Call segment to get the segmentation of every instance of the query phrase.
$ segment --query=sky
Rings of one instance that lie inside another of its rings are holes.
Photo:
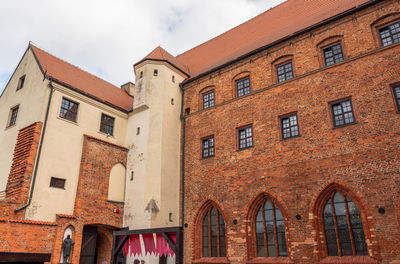
[[[2,0],[0,12],[0,34],[2,38],[0,42],[0,93],[2,92],[26,49],[30,41],[38,47],[70,63],[118,86],[130,81],[134,82],[133,65],[144,57],[159,45],[175,56],[180,54],[226,31],[279,4],[285,0],[203,0],[199,1],[189,0],[68,0]]]

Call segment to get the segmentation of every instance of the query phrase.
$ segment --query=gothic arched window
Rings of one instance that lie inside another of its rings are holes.
[[[349,198],[337,192],[333,192],[328,201],[326,202],[323,213],[323,219],[326,242],[327,254],[329,256],[350,256],[367,255],[367,250],[362,222],[361,215],[353,201]]]
[[[268,257],[287,256],[287,252],[285,234],[285,226],[283,217],[281,212],[277,206],[268,200],[263,204],[261,205],[256,216],[255,223],[256,236],[257,254],[258,257]]]
[[[203,257],[226,257],[226,246],[225,229],[225,225],[223,217],[221,213],[212,205],[207,211],[206,215],[204,217],[202,224],[202,244],[203,254],[202,252]]]

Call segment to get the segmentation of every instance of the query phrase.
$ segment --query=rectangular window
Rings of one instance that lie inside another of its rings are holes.
[[[202,157],[204,158],[213,157],[214,155],[214,137],[207,137],[209,138],[202,139]]]
[[[334,127],[338,127],[343,126],[350,124],[355,123],[355,121],[353,109],[351,101],[351,99],[345,99],[345,100],[338,102],[332,103],[331,106],[333,121]]]
[[[281,64],[276,66],[276,67],[278,82],[282,82],[293,78],[293,73],[292,62],[286,62],[288,63]]]
[[[109,116],[104,114],[102,114],[101,117],[100,131],[109,135],[113,135],[113,131],[115,118]]]
[[[396,103],[397,108],[397,112],[399,112],[400,114],[400,85],[395,85],[397,86],[393,86],[393,92]]]
[[[22,89],[24,85],[25,79],[25,75],[24,75],[21,77],[20,78],[18,82],[17,90]]]
[[[19,106],[17,106],[11,109],[10,118],[8,126],[14,126],[16,123],[17,118],[19,109]]]
[[[60,110],[59,117],[66,119],[70,121],[75,122],[77,121],[77,113],[79,104],[70,100],[66,99],[67,98],[62,98],[62,102]]]
[[[215,102],[214,91],[209,91],[211,92],[208,92],[204,94],[203,95],[203,109],[206,109],[210,107],[213,107]]]
[[[237,97],[243,96],[250,93],[250,78],[248,77],[246,77],[236,81]]]
[[[300,135],[299,130],[298,120],[297,115],[296,113],[292,113],[294,114],[287,115],[280,117],[281,124],[282,138],[282,139],[286,139],[299,136]]]
[[[50,187],[52,187],[64,189],[65,187],[65,181],[67,180],[58,178],[52,177],[51,176]]]
[[[393,23],[385,26],[379,29],[379,34],[381,41],[383,47],[391,45],[400,41],[400,21],[397,21]]]
[[[248,127],[239,128],[238,131],[238,145],[239,149],[245,149],[253,146],[253,141],[252,126],[246,126]]]
[[[334,44],[324,48],[323,51],[323,53],[326,67],[337,63],[343,61],[343,59],[344,59],[342,50],[341,43],[338,43]]]

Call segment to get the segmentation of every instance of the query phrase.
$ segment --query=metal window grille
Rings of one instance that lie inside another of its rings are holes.
[[[79,104],[69,100],[65,98],[62,98],[62,102],[60,110],[59,117],[66,119],[73,122],[76,122],[77,117],[77,113]]]
[[[214,137],[208,137],[210,138],[203,139],[202,142],[202,156],[203,158],[212,157],[214,156]]]
[[[250,93],[250,78],[248,77],[246,77],[236,81],[237,97],[243,96]]]
[[[211,92],[208,92],[204,94],[203,95],[203,109],[206,109],[210,107],[214,106],[215,100],[214,91],[209,91]]]
[[[347,100],[332,104],[331,107],[332,107],[332,111],[334,126],[337,127],[343,126],[348,124],[355,123],[355,121],[352,104],[350,99],[347,99]]]
[[[342,50],[341,43],[337,43],[323,49],[323,51],[325,63],[326,66],[332,65],[342,61],[344,59]]]
[[[17,116],[18,116],[19,106],[15,107],[11,109],[11,114],[9,124],[9,126],[12,126],[16,124]]]
[[[248,148],[253,146],[253,140],[252,127],[250,126],[247,127],[238,129],[238,141],[239,149],[243,149]]]
[[[400,21],[397,21],[393,23],[383,27],[379,29],[379,34],[381,41],[383,47],[388,46],[399,42],[400,40]]]
[[[109,135],[113,135],[113,131],[115,118],[109,116],[104,114],[101,115],[101,120],[100,131]]]
[[[278,82],[282,82],[293,78],[294,75],[293,74],[292,62],[288,62],[280,65],[277,65],[276,67]]]
[[[298,136],[300,135],[299,132],[299,126],[297,116],[297,114],[294,114],[282,117],[281,118],[281,124],[282,138],[285,139],[286,139]]]

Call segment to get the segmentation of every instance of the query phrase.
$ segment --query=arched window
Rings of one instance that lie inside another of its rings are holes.
[[[224,220],[222,215],[215,207],[211,206],[208,210],[203,220],[202,227],[202,241],[203,257],[226,257],[226,246],[225,229],[225,225]]]
[[[323,220],[328,256],[350,256],[367,255],[367,250],[361,216],[354,202],[349,198],[337,192],[333,192],[326,203],[323,212]]]
[[[287,252],[285,234],[285,227],[283,217],[281,212],[277,206],[270,201],[268,200],[258,208],[258,212],[256,216],[255,223],[256,236],[257,252],[257,257],[268,257],[287,256]]]

